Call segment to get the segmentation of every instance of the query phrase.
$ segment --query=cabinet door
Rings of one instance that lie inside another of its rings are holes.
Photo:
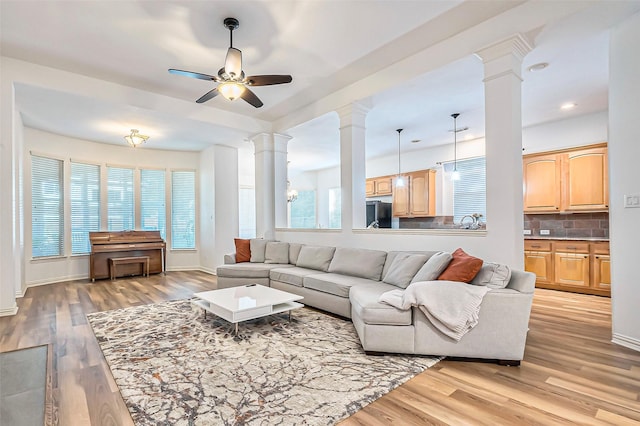
[[[554,280],[556,284],[583,287],[589,287],[589,255],[585,254],[573,253],[556,252],[554,259]]]
[[[591,286],[598,289],[609,290],[611,287],[610,262],[610,255],[594,255],[592,263],[593,278],[592,278]]]
[[[365,196],[369,197],[375,195],[375,180],[373,179],[367,179],[365,183]]]
[[[563,200],[564,204],[563,209],[569,211],[579,211],[602,210],[608,209],[608,182],[607,147],[579,150],[566,154],[566,175]]]
[[[431,170],[426,170],[424,171],[411,173],[410,178],[410,213],[412,217],[426,217],[435,215],[435,172]]]
[[[541,283],[552,283],[553,279],[553,269],[552,256],[551,252],[545,252],[525,251],[525,270],[536,274],[536,282]]]
[[[393,186],[391,177],[385,177],[383,178],[379,178],[375,179],[375,189],[376,195],[380,196],[387,195],[392,195],[392,190]]]
[[[409,176],[401,176],[403,182],[402,185],[398,185],[398,177],[393,177],[393,188],[392,205],[393,217],[407,217],[410,215],[409,204],[409,194],[410,182]]]
[[[561,157],[556,154],[548,154],[546,155],[531,156],[523,158],[524,200],[524,212],[551,212],[559,211],[561,206]]]

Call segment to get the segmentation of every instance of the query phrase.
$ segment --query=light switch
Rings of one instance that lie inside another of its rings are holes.
[[[624,208],[640,208],[640,194],[636,193],[636,194],[625,195],[624,198]]]

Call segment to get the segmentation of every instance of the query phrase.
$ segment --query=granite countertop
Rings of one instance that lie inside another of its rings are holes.
[[[608,242],[610,238],[598,237],[565,237],[543,236],[535,236],[525,235],[524,238],[526,240],[542,240],[575,241],[599,241]]]

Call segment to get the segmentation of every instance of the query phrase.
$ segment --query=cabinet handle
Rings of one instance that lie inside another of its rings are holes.
[[[575,250],[578,248],[576,247],[568,246],[567,249],[571,250]]]
[[[595,256],[595,259],[600,259],[600,256]]]
[[[559,207],[555,207],[556,210],[559,210]]]
[[[531,245],[532,248],[539,248],[542,246],[538,245]]]

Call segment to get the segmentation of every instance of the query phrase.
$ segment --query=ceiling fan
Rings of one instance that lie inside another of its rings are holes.
[[[240,97],[256,108],[263,107],[263,102],[248,87],[255,86],[263,86],[290,83],[293,78],[289,75],[258,75],[245,77],[245,73],[242,69],[242,52],[238,49],[233,47],[233,31],[239,27],[239,21],[234,18],[226,18],[223,22],[225,27],[230,31],[230,46],[227,52],[224,67],[219,70],[217,76],[176,69],[168,69],[170,73],[203,80],[213,81],[220,84],[195,101],[198,103],[203,103],[221,94],[227,99],[232,101]]]

